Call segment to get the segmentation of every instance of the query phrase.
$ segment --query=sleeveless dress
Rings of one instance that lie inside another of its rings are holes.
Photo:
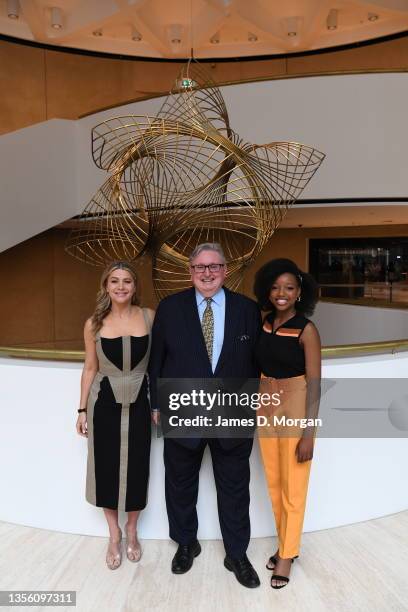
[[[151,435],[151,419],[148,395],[148,383],[146,374],[151,344],[151,324],[144,308],[143,313],[148,334],[141,336],[122,336],[109,339],[96,334],[96,350],[99,363],[99,370],[95,377],[90,390],[87,406],[88,436],[88,452],[86,490],[86,500],[95,506],[128,511],[142,510],[146,505],[148,484]]]

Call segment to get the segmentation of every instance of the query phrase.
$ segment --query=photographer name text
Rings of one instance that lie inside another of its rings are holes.
[[[180,417],[176,415],[171,415],[168,421],[170,426],[175,427],[253,427],[256,425],[259,427],[291,427],[303,429],[310,427],[323,427],[322,419],[318,418],[290,418],[283,415],[275,415],[269,418],[263,415],[258,415],[253,418],[229,418],[218,416],[216,420],[208,416],[196,416],[192,418],[184,417]]]

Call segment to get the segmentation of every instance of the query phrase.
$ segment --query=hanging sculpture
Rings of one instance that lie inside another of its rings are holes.
[[[197,245],[204,242],[220,242],[228,263],[227,287],[235,290],[241,282],[244,269],[256,258],[279,225],[288,209],[300,195],[324,159],[324,154],[308,146],[291,142],[278,142],[262,145],[245,144],[231,128],[224,100],[220,91],[196,61],[190,60],[180,73],[173,90],[166,99],[156,117],[124,116],[107,120],[92,129],[92,154],[95,165],[111,174],[80,216],[77,228],[71,231],[66,247],[67,252],[87,263],[101,266],[114,259],[132,260],[148,252],[153,258],[153,282],[158,298],[190,286],[188,257]]]

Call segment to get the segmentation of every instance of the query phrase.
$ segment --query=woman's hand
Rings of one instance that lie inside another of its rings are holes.
[[[87,419],[87,415],[86,412],[84,412],[79,414],[77,420],[76,425],[76,429],[78,434],[84,437],[88,437]]]
[[[152,420],[155,425],[158,426],[160,422],[160,412],[157,410],[153,410],[151,413]]]
[[[295,454],[296,452],[297,462],[302,463],[310,460],[313,458],[314,440],[313,436],[308,437],[302,437],[297,444]]]

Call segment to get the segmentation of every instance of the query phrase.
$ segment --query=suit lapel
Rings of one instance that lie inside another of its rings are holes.
[[[224,363],[228,357],[228,353],[233,344],[233,340],[237,333],[237,328],[239,321],[239,317],[240,313],[234,298],[234,294],[226,288],[224,286],[225,298],[225,312],[224,335],[222,348],[220,356],[218,360],[214,375],[217,376]]]

